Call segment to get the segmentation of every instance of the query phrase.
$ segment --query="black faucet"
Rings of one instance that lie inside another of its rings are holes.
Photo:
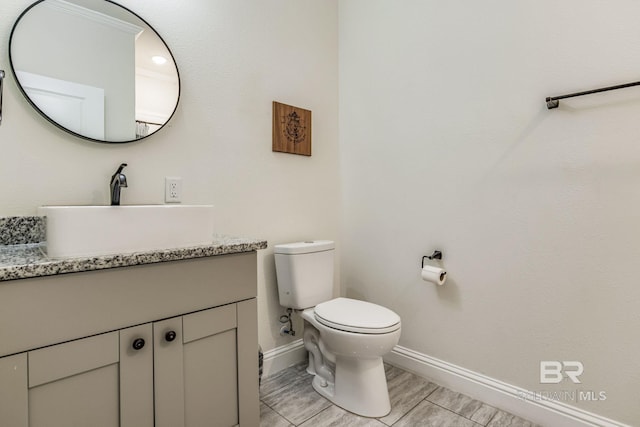
[[[121,172],[127,165],[126,163],[122,163],[114,174],[111,178],[110,184],[111,204],[112,206],[116,206],[120,205],[120,195],[122,187],[127,187],[127,183],[126,176]]]

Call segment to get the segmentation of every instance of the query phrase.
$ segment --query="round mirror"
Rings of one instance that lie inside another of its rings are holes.
[[[144,20],[129,10],[108,0],[40,0],[28,7],[15,22],[9,42],[9,57],[12,70],[22,92],[33,107],[53,124],[77,136],[97,142],[112,143],[132,142],[149,136],[161,128],[170,120],[177,106],[180,92],[179,74],[173,57],[163,40]]]

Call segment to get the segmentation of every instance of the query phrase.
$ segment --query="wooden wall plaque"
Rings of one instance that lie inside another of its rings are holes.
[[[272,151],[311,156],[311,140],[312,130],[311,111],[304,109],[273,101],[273,134]]]

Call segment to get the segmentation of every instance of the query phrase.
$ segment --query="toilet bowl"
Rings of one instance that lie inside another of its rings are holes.
[[[300,316],[305,320],[305,338],[309,341],[309,331],[316,330],[320,338],[309,343],[305,342],[305,347],[310,351],[309,372],[315,375],[312,385],[317,392],[340,407],[359,415],[370,417],[381,417],[387,415],[391,410],[382,356],[392,350],[398,342],[400,335],[400,319],[391,311],[371,303],[345,298],[338,298],[303,311]],[[378,318],[365,311],[369,309],[378,314],[385,309],[389,322],[383,325]],[[338,312],[336,307],[347,310],[355,308],[359,315],[355,320],[352,311]],[[312,347],[317,341],[321,357],[314,356]],[[334,313],[337,317],[331,317],[325,314],[329,306]],[[333,375],[326,376],[322,373],[328,369]],[[376,327],[366,327],[373,323]],[[346,315],[347,319],[338,315]]]
[[[280,304],[285,307],[295,309],[305,321],[304,344],[309,353],[308,372],[314,375],[312,385],[317,392],[338,406],[356,414],[367,417],[382,417],[390,412],[390,404],[382,356],[390,351],[398,342],[401,331],[401,319],[395,312],[376,304],[348,298],[331,298],[333,286],[333,256],[334,244],[330,241],[310,241],[275,246],[276,267]]]

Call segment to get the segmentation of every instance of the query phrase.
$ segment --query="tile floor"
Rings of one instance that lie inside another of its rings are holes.
[[[306,372],[306,364],[302,363],[289,368],[263,380],[260,390],[261,408],[261,427],[285,427],[298,426],[307,427],[338,426],[355,427],[383,427],[387,426],[402,427],[432,426],[445,427],[536,427],[532,423],[461,394],[452,391],[391,365],[385,365],[392,410],[387,416],[377,419],[359,417],[332,404],[313,390],[311,383],[311,375]]]

